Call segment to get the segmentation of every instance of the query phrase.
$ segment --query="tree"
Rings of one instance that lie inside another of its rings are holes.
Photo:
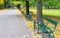
[[[56,9],[54,8],[60,8],[60,0],[41,0],[43,1],[43,5],[44,7],[49,9],[49,8],[53,9],[52,8]]]
[[[26,0],[26,14],[29,14],[29,0]]]
[[[29,6],[32,7],[36,7],[36,0],[29,0]],[[32,3],[33,3],[33,4],[32,5]]]
[[[4,0],[4,6],[6,9],[7,1],[7,0]]]
[[[0,0],[0,4],[3,4],[4,2],[4,0]]]
[[[5,8],[12,5],[12,0],[4,0],[4,6]]]
[[[42,16],[42,0],[37,0],[37,21],[43,23]]]
[[[42,14],[42,0],[37,0],[37,22],[39,23],[43,23]],[[40,29],[38,25],[38,32],[39,34],[39,29]]]

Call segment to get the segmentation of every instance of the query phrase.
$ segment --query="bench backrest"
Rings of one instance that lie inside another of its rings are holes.
[[[53,24],[56,26],[57,26],[58,22],[46,17],[44,17],[42,18]]]

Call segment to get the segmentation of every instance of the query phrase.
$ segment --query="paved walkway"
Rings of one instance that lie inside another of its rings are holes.
[[[23,19],[16,10],[12,9],[11,9],[4,11],[0,13],[0,38],[33,38],[31,33],[28,29],[25,24],[25,21]]]

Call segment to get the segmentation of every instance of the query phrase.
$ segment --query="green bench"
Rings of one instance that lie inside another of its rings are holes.
[[[33,11],[32,13],[31,10],[29,14],[25,14],[25,18],[28,20],[32,20]]]
[[[44,33],[48,33],[49,34],[49,38],[54,38],[54,34],[53,33],[55,30],[58,23],[58,22],[55,21],[49,18],[45,17],[42,18],[53,24],[55,27],[53,27],[54,29],[53,31],[50,27],[46,27],[48,26],[48,24],[44,25],[46,24],[36,22],[35,20],[34,23],[34,28],[35,30],[36,26],[40,26],[39,27],[42,31]],[[52,34],[52,35],[51,36],[51,34]]]
[[[44,33],[48,33],[49,34],[49,38],[54,38],[54,34],[52,33],[55,31],[52,30],[44,24],[43,23],[39,23],[35,22],[35,25],[38,25],[40,29],[40,31],[41,29],[44,36]],[[51,36],[51,34],[52,34],[52,35]]]
[[[45,25],[47,25],[50,23],[49,22],[53,24],[55,27],[53,28],[57,28],[56,27],[58,23],[58,22],[49,18],[45,17],[42,18],[48,21],[47,22],[48,24]],[[34,23],[35,24],[35,20]],[[35,25],[34,26],[35,29]]]
[[[39,25],[39,26],[43,32],[44,33],[48,33],[49,34],[49,38],[54,38],[54,34],[52,33],[55,31],[52,30],[44,24],[42,23],[40,24]],[[52,35],[51,36],[51,34],[52,34]]]

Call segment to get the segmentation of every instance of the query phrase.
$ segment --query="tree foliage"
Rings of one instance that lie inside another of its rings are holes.
[[[3,4],[4,2],[4,0],[0,0],[0,4]]]
[[[60,0],[42,0],[42,6],[46,8],[60,8]],[[8,6],[14,4],[12,5],[16,5],[20,3],[23,7],[24,6],[26,5],[26,0],[5,0],[5,2],[7,5]],[[32,7],[36,7],[36,1],[38,0],[29,0],[29,6]],[[0,0],[0,5],[3,4],[4,4],[4,0]]]
[[[44,4],[42,5],[48,8],[60,8],[59,5],[60,7],[60,0],[43,0],[42,4]]]

